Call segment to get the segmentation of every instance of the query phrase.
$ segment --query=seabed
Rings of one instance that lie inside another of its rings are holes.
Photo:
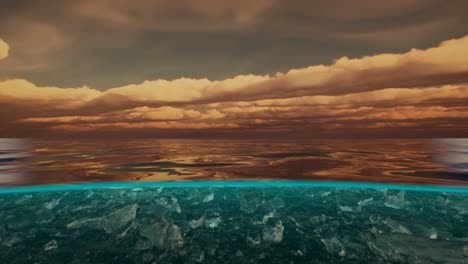
[[[286,181],[193,181],[189,182],[117,182],[8,187],[0,189],[0,263],[466,263],[468,259],[468,191],[467,187],[336,182]]]

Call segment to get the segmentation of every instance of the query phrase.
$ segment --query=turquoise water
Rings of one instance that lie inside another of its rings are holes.
[[[90,190],[95,189],[135,188],[168,187],[174,188],[213,187],[249,187],[253,188],[258,187],[262,188],[269,187],[324,187],[347,188],[374,189],[406,190],[413,191],[437,192],[452,193],[463,193],[468,194],[468,187],[464,186],[432,185],[409,185],[401,184],[379,183],[347,182],[306,181],[215,181],[203,181],[163,182],[107,182],[85,183],[65,184],[37,185],[13,187],[6,187],[0,188],[0,194],[11,193],[45,192],[54,191]]]
[[[118,182],[12,187],[0,189],[0,263],[466,263],[468,256],[468,188],[458,187],[338,182],[276,181],[193,181],[189,182]]]

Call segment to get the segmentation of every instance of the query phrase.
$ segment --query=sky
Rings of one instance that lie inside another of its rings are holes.
[[[6,1],[0,2],[0,137],[71,136],[235,137],[310,138],[329,137],[468,137],[468,15],[468,2],[461,0],[404,0],[382,1],[364,0],[346,1],[248,0],[228,1],[210,0],[150,1],[108,0],[44,1]]]

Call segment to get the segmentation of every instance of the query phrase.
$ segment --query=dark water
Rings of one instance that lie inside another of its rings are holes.
[[[263,182],[237,183],[222,186],[205,182],[199,185],[140,186],[108,185],[101,190],[88,184],[85,188],[71,187],[61,191],[45,189],[41,192],[31,192],[27,189],[18,189],[24,193],[5,193],[0,196],[0,263],[6,263],[465,263],[468,258],[468,190],[448,188],[430,191],[388,188],[366,188],[355,186],[315,186],[304,183],[300,186],[284,185],[279,181],[269,185]]]
[[[462,139],[441,140],[305,141],[275,141],[141,140],[129,141],[107,140],[29,140],[1,139],[0,144],[0,225],[0,263],[468,263],[468,228],[467,141]]]

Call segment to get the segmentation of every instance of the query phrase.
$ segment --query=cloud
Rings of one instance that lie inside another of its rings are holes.
[[[244,101],[228,103],[224,103],[225,106],[237,107],[260,106],[267,106],[271,107],[280,106],[326,106],[330,107],[345,106],[351,107],[370,106],[384,106],[407,105],[422,105],[433,104],[456,105],[468,99],[468,85],[445,85],[438,87],[416,88],[389,88],[367,92],[362,92],[343,95],[307,96],[296,97],[281,99],[267,99],[252,101]]]
[[[193,119],[202,115],[199,111],[179,109],[174,107],[166,106],[155,108],[147,107],[145,106],[117,112],[111,114],[115,119],[126,120],[124,119],[139,120],[180,120]]]
[[[185,31],[189,30],[208,31],[226,29],[236,30],[254,24],[261,15],[275,4],[276,0],[261,0],[255,1],[241,0],[233,2],[229,1],[205,0],[201,2],[196,2],[188,0],[180,0],[176,2],[158,1],[140,1],[137,6],[131,1],[117,1],[103,0],[98,2],[94,1],[84,0],[75,2],[74,12],[80,16],[95,19],[103,23],[115,24],[124,27],[167,30]],[[184,16],[178,16],[175,14],[187,14]]]
[[[213,81],[206,79],[198,79],[182,78],[174,80],[162,80],[146,81],[140,84],[133,84],[109,89],[103,92],[87,87],[76,88],[38,87],[29,81],[17,79],[0,82],[0,99],[9,98],[13,100],[56,101],[60,107],[67,108],[93,106],[115,110],[119,108],[137,107],[142,105],[155,106],[163,106],[169,104],[202,104],[235,101],[252,101],[266,99],[287,98],[303,96],[329,95],[341,95],[372,91],[389,88],[396,89],[401,88],[405,89],[431,87],[441,85],[464,83],[468,82],[468,56],[462,56],[468,52],[468,35],[467,37],[442,42],[438,47],[422,50],[413,49],[403,54],[383,54],[353,59],[343,57],[337,60],[331,66],[319,65],[298,69],[293,69],[286,73],[279,73],[274,76],[239,75],[233,78],[217,81]]]
[[[139,1],[138,5],[126,0],[120,1],[102,0],[98,2],[87,0],[80,0],[66,6],[69,10],[68,15],[106,25],[110,27],[129,28],[134,31],[141,30],[154,30],[178,32],[247,32],[251,31],[267,33],[286,34],[296,33],[302,37],[323,37],[330,34],[339,35],[355,31],[376,32],[382,31],[389,27],[402,28],[423,22],[438,20],[441,12],[447,12],[453,16],[460,16],[456,10],[465,10],[466,4],[461,1],[446,5],[436,0],[401,0],[378,2],[367,0],[354,1],[350,3],[337,0],[324,2],[263,0],[253,1],[244,0],[230,1],[205,0],[201,1],[181,0],[176,2],[158,1]],[[425,11],[425,17],[420,14],[421,10]],[[401,22],[395,23],[398,18]],[[454,25],[450,24],[445,29]]]
[[[336,119],[339,120],[396,120],[433,119],[437,119],[441,118],[445,119],[454,118],[468,118],[468,107],[452,107],[452,108],[437,106],[425,107],[403,106],[401,107],[397,107],[378,109],[373,109],[369,113],[364,115],[343,117]]]
[[[233,78],[220,81],[211,81],[207,79],[190,79],[184,78],[171,81],[164,80],[146,81],[140,84],[109,89],[98,98],[95,103],[106,103],[106,97],[111,97],[116,95],[125,97],[123,104],[137,101],[149,104],[180,103],[188,102],[193,103],[211,103],[231,101],[251,101],[256,100],[318,95],[339,95],[378,90],[388,88],[420,88],[440,85],[464,83],[468,82],[468,56],[462,56],[468,52],[468,36],[463,38],[444,41],[437,47],[424,50],[413,49],[403,54],[382,54],[353,59],[346,57],[339,58],[331,65],[317,65],[304,68],[290,70],[286,73],[278,73],[274,76],[241,75]]]
[[[26,4],[15,1],[0,7],[0,32],[14,50],[8,59],[0,64],[0,78],[24,78],[38,85],[73,87],[85,85],[102,90],[127,84],[140,84],[143,80],[170,79],[182,77],[215,79],[219,80],[241,74],[261,75],[319,63],[329,64],[331,59],[346,55],[354,57],[384,52],[401,52],[411,47],[424,48],[435,45],[438,41],[466,35],[468,18],[463,12],[468,6],[467,1],[453,1],[449,5],[439,0],[401,0],[376,3],[370,0],[361,0],[351,3],[336,0],[319,3],[315,1],[246,0],[234,1],[204,0],[200,1],[184,0],[179,1],[143,0],[136,3],[126,0],[77,0],[68,5],[62,1],[53,0],[45,9],[39,0]]]
[[[230,123],[223,123],[219,124],[213,123],[185,123],[174,121],[168,121],[166,122],[151,122],[129,123],[125,122],[107,123],[97,124],[75,125],[58,125],[50,127],[53,130],[59,130],[73,132],[81,132],[101,130],[112,129],[197,129],[195,130],[204,129],[234,129],[239,128],[239,125]]]
[[[39,87],[32,83],[25,80],[17,79],[11,79],[13,80],[0,81],[0,102],[6,103],[9,102],[20,103],[45,104],[53,105],[54,108],[61,109],[71,109],[80,107],[101,95],[101,92],[87,87],[75,88],[42,87]]]
[[[0,134],[30,127],[53,132],[79,132],[133,130],[203,130],[232,129],[238,131],[300,131],[304,130],[325,131],[345,131],[352,129],[384,130],[389,131],[396,127],[421,130],[427,127],[448,133],[459,132],[468,127],[468,110],[466,103],[468,96],[468,37],[445,41],[436,47],[423,50],[413,49],[403,54],[381,54],[352,59],[343,56],[330,65],[318,65],[292,70],[272,76],[242,75],[223,80],[181,78],[173,80],[155,80],[113,88],[101,91],[86,86],[77,88],[42,87],[21,79],[0,80],[0,120],[4,125],[0,130]]]
[[[62,116],[58,117],[54,117],[34,118],[25,118],[20,120],[21,122],[42,123],[72,123],[89,122],[93,122],[98,121],[104,119],[103,117],[99,116]]]
[[[226,115],[223,113],[215,109],[209,109],[211,110],[207,110],[206,113],[202,114],[200,118],[201,119],[221,119],[225,117]]]
[[[211,81],[207,79],[198,79],[182,78],[174,80],[162,80],[146,81],[140,84],[134,84],[110,89],[104,92],[102,96],[97,100],[102,100],[109,96],[119,96],[127,98],[130,101],[136,101],[148,103],[189,103],[207,100],[214,94],[236,93],[241,90],[246,89],[250,86],[270,80],[269,76],[241,75],[233,78],[220,81]]]
[[[9,45],[14,48],[14,52],[5,64],[1,65],[0,71],[12,74],[38,72],[46,72],[60,65],[61,61],[69,57],[77,51],[73,49],[75,43],[71,39],[68,32],[62,32],[57,25],[48,24],[42,21],[29,18],[10,16],[4,23],[5,26],[1,28],[2,33],[8,40]]]
[[[5,59],[7,56],[8,58],[9,51],[9,47],[7,43],[5,42],[0,38],[0,60]]]

